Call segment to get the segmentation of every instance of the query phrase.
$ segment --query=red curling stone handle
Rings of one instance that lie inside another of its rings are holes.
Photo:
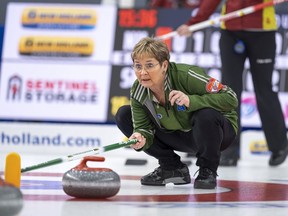
[[[94,156],[87,156],[85,157],[84,157],[80,163],[80,164],[73,168],[73,170],[82,171],[98,171],[107,172],[111,172],[112,170],[108,168],[102,168],[88,167],[87,164],[88,161],[101,162],[105,161],[105,158],[104,157]]]

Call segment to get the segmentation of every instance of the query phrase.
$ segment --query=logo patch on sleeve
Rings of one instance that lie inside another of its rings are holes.
[[[218,93],[221,89],[225,88],[225,86],[217,80],[214,78],[210,78],[209,82],[206,85],[206,91],[212,93]]]

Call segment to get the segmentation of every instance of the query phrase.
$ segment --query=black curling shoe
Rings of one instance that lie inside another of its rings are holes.
[[[269,165],[271,166],[275,166],[279,165],[284,162],[288,154],[288,144],[285,149],[280,151],[276,153],[272,153],[272,154],[269,160]]]
[[[211,170],[207,168],[202,168],[200,167],[198,176],[197,177],[194,182],[194,188],[197,189],[212,189],[216,188],[217,183],[216,180],[217,173],[216,173]]]
[[[180,168],[173,170],[165,170],[160,167],[157,168],[152,172],[146,175],[141,178],[141,183],[142,185],[159,186],[164,186],[168,183],[173,183],[176,185],[187,184],[191,183],[191,180],[188,167],[184,164],[182,168]]]

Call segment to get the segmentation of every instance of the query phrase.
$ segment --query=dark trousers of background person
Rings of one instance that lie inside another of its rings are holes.
[[[191,122],[192,126],[192,130],[185,132],[182,131],[164,132],[156,127],[155,137],[153,143],[145,152],[145,153],[158,159],[160,166],[165,170],[173,170],[183,166],[179,156],[174,151],[174,150],[187,153],[192,152],[197,152],[197,160],[196,165],[205,168],[209,168],[216,173],[219,163],[221,151],[227,148],[232,143],[235,138],[235,132],[231,123],[219,112],[213,109],[207,108],[194,112]],[[130,137],[133,132],[133,127],[131,109],[129,105],[121,106],[116,114],[115,119],[118,127],[126,137]]]
[[[221,154],[223,158],[239,158],[240,150],[240,136],[241,128],[240,124],[241,116],[240,109],[241,99],[241,95],[243,88],[243,82],[242,77],[246,58],[249,59],[251,73],[256,97],[257,106],[262,124],[262,128],[264,132],[269,150],[274,153],[284,149],[287,144],[287,139],[285,122],[278,95],[272,88],[272,76],[274,67],[276,50],[275,31],[262,32],[242,31],[235,31],[221,30],[220,47],[220,52],[222,64],[222,83],[231,87],[237,94],[239,102],[239,106],[237,111],[239,115],[238,123],[239,125],[239,132],[233,144]],[[237,44],[241,40],[243,44],[239,43]]]

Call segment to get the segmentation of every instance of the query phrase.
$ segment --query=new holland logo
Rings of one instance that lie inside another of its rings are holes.
[[[92,39],[88,38],[72,37],[74,38],[68,37],[54,37],[42,36],[36,37],[35,35],[31,37],[21,37],[19,44],[19,53],[22,55],[27,55],[48,56],[71,57],[80,57],[91,56],[93,52],[94,47],[94,43]]]
[[[267,144],[265,141],[266,140],[254,140],[256,141],[252,141],[249,145],[250,152],[253,154],[270,154]]]
[[[38,28],[61,29],[91,29],[95,27],[97,18],[96,16],[96,12],[92,10],[85,9],[81,9],[77,8],[78,9],[56,8],[28,8],[23,11],[22,16],[22,26],[30,28]]]
[[[12,100],[12,101],[16,100],[20,100],[21,96],[22,84],[22,79],[17,75],[15,75],[11,77],[10,78],[8,81],[8,86],[6,98],[8,100]]]

